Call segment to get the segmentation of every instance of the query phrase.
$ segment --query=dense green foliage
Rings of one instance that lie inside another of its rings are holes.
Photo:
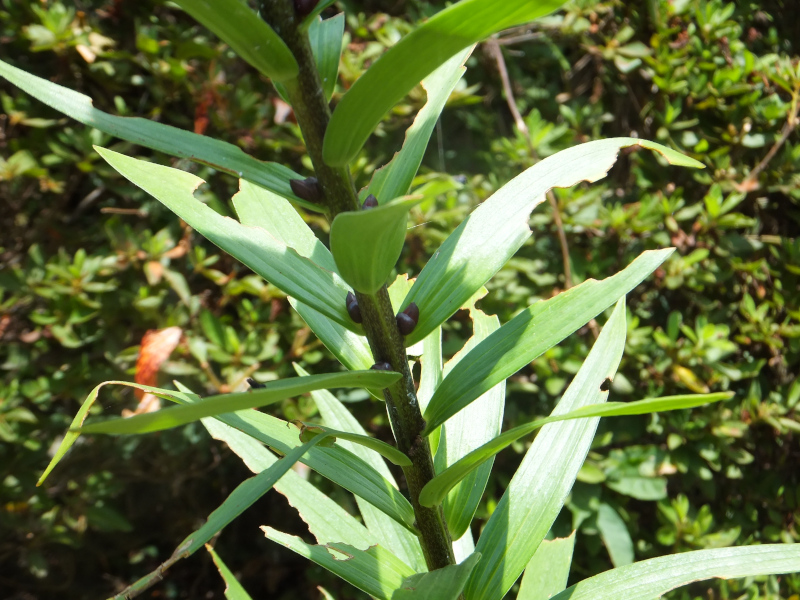
[[[633,135],[658,141],[705,162],[706,171],[664,170],[646,153],[632,153],[596,186],[559,191],[532,216],[534,236],[490,284],[482,309],[506,322],[521,307],[579,282],[618,271],[643,250],[675,245],[679,251],[631,296],[627,350],[611,393],[619,399],[708,391],[735,391],[736,400],[687,412],[604,422],[566,510],[557,523],[557,534],[579,528],[573,573],[582,576],[666,552],[760,542],[800,541],[798,417],[800,354],[800,146],[797,135],[800,71],[779,6],[653,1],[645,3],[577,2],[565,11],[479,47],[446,110],[414,190],[422,196],[401,261],[413,277],[446,235],[479,202],[525,168],[560,149],[591,139]],[[242,389],[248,376],[264,381],[293,375],[292,360],[319,374],[335,363],[277,290],[179,224],[160,204],[116,175],[90,148],[98,144],[188,170],[210,182],[199,194],[214,210],[227,215],[236,180],[211,169],[134,147],[73,123],[3,82],[0,122],[0,196],[3,200],[0,266],[0,430],[3,482],[0,497],[0,584],[22,598],[56,597],[60,584],[94,598],[151,569],[244,477],[242,467],[195,425],[149,438],[85,438],[43,488],[34,488],[54,439],[62,434],[80,402],[100,379],[132,379],[140,339],[147,330],[179,325],[185,337],[161,373],[163,384],[175,377],[208,394]],[[95,106],[114,114],[141,116],[226,139],[256,156],[308,172],[297,127],[269,83],[173,5],[159,2],[26,3],[0,1],[3,60],[95,98]],[[289,513],[282,499],[271,493],[218,542],[254,596],[319,597],[311,582],[320,582],[342,599],[355,593],[313,568],[309,579],[286,565],[287,555],[258,538],[256,525],[285,523]],[[547,414],[586,355],[595,336],[588,326],[509,380],[505,429]],[[338,86],[348,88],[368,64],[433,8],[413,1],[397,3],[391,16],[348,2],[347,42]],[[396,147],[425,94],[419,87],[386,119],[354,163],[361,187]],[[673,594],[688,599],[713,586],[721,597],[789,597],[800,590],[797,576],[727,584],[706,583]],[[197,558],[176,568],[164,589],[173,597],[219,589],[209,561]],[[526,446],[522,440],[500,456],[477,517],[488,518]],[[344,398],[377,436],[387,432],[383,408],[363,394]],[[453,355],[469,336],[471,324],[465,312],[445,330],[445,354]],[[93,411],[114,414],[135,402],[127,392],[114,390]],[[286,419],[310,419],[317,409],[302,397],[281,405]],[[506,70],[522,121],[515,124],[501,90],[501,71]],[[323,239],[328,235],[326,221],[308,212],[308,220]],[[561,248],[570,254],[567,273]]]

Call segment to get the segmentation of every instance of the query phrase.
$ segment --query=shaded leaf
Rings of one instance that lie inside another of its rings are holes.
[[[252,600],[245,590],[241,585],[222,560],[210,545],[206,545],[206,548],[211,555],[214,562],[219,572],[226,584],[224,593],[227,600]]]
[[[465,560],[459,564],[447,566],[427,573],[416,574],[406,578],[402,584],[392,595],[392,600],[458,600],[469,575],[482,556],[478,553],[474,553]]]

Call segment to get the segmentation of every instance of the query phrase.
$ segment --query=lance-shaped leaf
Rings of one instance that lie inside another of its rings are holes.
[[[365,523],[369,530],[379,540],[381,545],[391,551],[417,572],[425,571],[427,567],[418,538],[407,529],[361,498],[356,495],[356,501]],[[310,393],[325,423],[347,431],[365,435],[366,433],[358,421],[336,397],[325,389]],[[395,479],[384,462],[380,457],[358,445],[343,440],[338,443],[363,460],[396,487]],[[308,374],[298,364],[293,365],[300,376]]]
[[[436,472],[441,472],[498,435],[501,429],[505,400],[505,381],[501,381],[475,401],[446,421],[442,427],[435,457]],[[453,539],[458,539],[467,531],[484,492],[494,462],[492,458],[473,469],[452,487],[444,499],[444,514]],[[474,306],[473,301],[469,308],[473,324],[473,335],[464,347],[445,367],[445,372],[449,372],[467,354],[500,326],[497,316],[488,316]]]
[[[413,508],[407,499],[385,478],[372,467],[360,458],[339,445],[330,448],[314,447],[301,461],[315,471],[365,500],[411,531],[415,531],[413,524],[415,519]],[[287,453],[300,444],[298,436],[293,434],[287,422],[259,411],[244,411],[233,414],[225,414],[217,417],[220,421],[245,433],[283,454]]]
[[[469,557],[459,564],[447,566],[427,573],[419,573],[406,578],[401,586],[392,594],[392,600],[457,600],[463,589],[468,577],[482,556],[478,553],[473,553]]]
[[[152,432],[179,426],[206,417],[248,409],[261,407],[314,390],[332,387],[385,387],[396,381],[401,375],[393,372],[367,371],[348,372],[282,379],[265,384],[263,388],[243,393],[225,394],[208,397],[192,404],[167,408],[155,412],[136,415],[129,418],[121,418],[83,426],[80,433],[98,433],[123,434]]]
[[[411,568],[381,546],[375,546],[363,551],[343,543],[330,543],[324,546],[307,544],[298,537],[283,533],[270,527],[261,527],[268,539],[280,544],[323,567],[370,595],[381,600],[390,600],[393,592],[401,586],[406,578],[414,574]]]
[[[340,505],[292,470],[289,470],[275,485],[275,490],[284,495],[308,526],[310,531],[320,544],[335,541],[345,540],[363,550],[379,542],[359,521],[344,510]],[[214,439],[219,440],[227,444],[231,450],[239,456],[251,471],[258,473],[276,463],[279,459],[260,442],[246,434],[227,425],[214,418],[202,419],[203,424]]]
[[[241,0],[175,0],[178,5],[227,44],[244,60],[266,76],[276,81],[281,81],[296,78],[300,69],[292,53],[277,33]]]
[[[242,178],[276,193],[312,210],[320,211],[320,207],[297,197],[290,188],[289,180],[301,178],[294,171],[278,163],[261,161],[245,153],[238,147],[229,143],[138,117],[122,117],[110,115],[93,107],[91,98],[85,95],[40,78],[0,61],[0,76],[54,109],[80,122],[121,139],[175,156],[185,158],[209,165],[222,172]]]
[[[253,227],[260,227],[277,239],[297,251],[299,255],[308,258],[324,269],[338,273],[333,257],[328,249],[316,236],[291,204],[285,199],[267,190],[240,180],[240,191],[231,198],[242,225]],[[350,370],[368,370],[375,362],[365,338],[354,333],[302,302],[290,297],[291,304],[326,347]]]
[[[526,566],[517,600],[548,600],[553,596],[566,588],[575,544],[575,531],[569,537],[550,540],[543,540]]]
[[[176,550],[172,558],[178,559],[187,557],[195,552],[275,485],[279,479],[313,447],[326,439],[327,435],[321,435],[293,449],[283,457],[256,475],[239,484],[220,506],[210,514],[205,524],[185,539]]]
[[[463,358],[438,387],[424,414],[427,424],[423,434],[427,435],[449,418],[495,385],[513,374],[572,333],[624,296],[660,265],[672,253],[673,249],[644,252],[622,271],[601,281],[588,280],[550,299],[533,304],[484,340]]]
[[[462,0],[435,15],[399,41],[360,77],[344,96],[334,111],[324,139],[323,156],[326,163],[335,166],[344,166],[355,157],[382,117],[426,76],[459,51],[500,30],[533,20],[554,10],[563,4],[563,0],[507,0],[501,3],[494,0]]]
[[[41,485],[50,473],[65,455],[80,435],[80,428],[87,416],[99,393],[100,389],[106,385],[121,385],[136,388],[153,394],[160,398],[180,402],[186,401],[186,396],[180,392],[171,391],[130,382],[112,380],[104,382],[96,386],[89,394],[82,404],[47,467],[37,482],[37,486]]]
[[[238,581],[222,560],[210,545],[206,545],[206,548],[210,554],[221,576],[225,582],[226,586],[224,593],[227,600],[252,600],[242,585]]]
[[[800,572],[800,544],[776,544],[701,550],[660,557],[617,568],[584,580],[554,596],[550,600],[640,600],[644,598],[658,598],[673,589],[694,582],[713,578],[728,579],[774,574],[795,573]]]
[[[632,402],[609,402],[584,406],[564,414],[554,415],[516,427],[502,434],[471,452],[432,479],[423,489],[420,494],[420,504],[429,507],[441,503],[449,491],[468,474],[514,442],[536,431],[548,423],[575,419],[595,417],[609,417],[639,415],[665,411],[687,409],[729,399],[733,396],[733,392],[720,392],[709,394],[672,396],[646,399]]]
[[[411,466],[412,463],[409,457],[396,448],[382,441],[363,434],[352,433],[317,424],[302,423],[301,440],[316,439],[316,437],[325,437],[345,440],[373,451],[379,454],[397,466],[406,467]]]
[[[472,574],[465,591],[466,600],[500,600],[518,579],[559,513],[590,447],[599,419],[594,418],[547,424],[535,439],[482,532],[475,549],[484,556]],[[625,344],[626,326],[625,302],[621,298],[589,353],[552,415],[565,414],[582,406],[604,402],[609,393],[600,389],[603,382],[614,375],[621,359]]]
[[[331,249],[341,277],[356,290],[366,294],[373,294],[385,284],[401,253],[405,239],[408,211],[422,200],[418,198],[407,198],[394,201],[371,209],[345,212],[338,214],[331,225],[330,240]]]
[[[404,304],[416,303],[420,310],[420,319],[415,330],[407,337],[406,344],[415,344],[453,314],[508,261],[531,235],[528,223],[530,212],[544,200],[546,192],[553,188],[568,188],[583,181],[594,182],[603,178],[616,161],[620,148],[638,145],[660,153],[670,164],[701,168],[702,164],[675,151],[651,142],[630,138],[615,138],[590,142],[567,149],[544,159],[515,178],[495,193],[465,219],[445,241],[420,273]]]
[[[326,98],[329,102],[334,92],[337,79],[341,54],[345,19],[344,12],[325,20],[319,19],[312,20],[308,30],[309,40],[318,70],[321,84]]]
[[[598,506],[596,521],[598,530],[602,540],[607,549],[613,565],[617,567],[633,563],[635,558],[633,541],[628,530],[626,523],[614,507],[604,502]]]
[[[346,312],[345,301],[348,288],[338,276],[322,268],[262,229],[245,226],[232,219],[223,217],[194,197],[193,193],[204,181],[189,173],[131,158],[103,148],[95,147],[107,162],[130,181],[156,198],[207,239],[242,262],[284,292],[305,302],[317,310],[346,327],[358,329]]]
[[[407,194],[421,163],[433,129],[450,95],[465,71],[464,63],[474,49],[469,47],[455,55],[421,82],[427,93],[427,101],[406,132],[403,146],[386,165],[375,171],[366,193],[372,194],[381,202],[386,202],[394,198]]]

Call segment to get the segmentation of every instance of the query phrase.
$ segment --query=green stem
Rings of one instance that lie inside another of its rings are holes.
[[[418,501],[421,490],[435,475],[430,448],[427,440],[419,435],[424,425],[409,367],[403,338],[398,329],[386,286],[373,295],[356,294],[363,319],[364,330],[376,362],[387,362],[403,376],[397,383],[383,391],[397,447],[411,458],[412,466],[403,468],[423,551],[429,570],[441,568],[455,563],[451,538],[440,507],[429,509],[421,506]],[[299,65],[299,78],[284,83],[323,193],[328,218],[331,222],[339,212],[360,210],[360,204],[349,169],[326,165],[322,157],[322,145],[330,114],[306,32],[300,30],[291,0],[270,0],[262,4],[261,13],[292,51]]]

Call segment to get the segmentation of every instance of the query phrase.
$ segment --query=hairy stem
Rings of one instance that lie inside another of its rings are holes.
[[[441,508],[430,509],[421,506],[418,500],[420,491],[435,475],[430,448],[427,439],[419,436],[424,426],[407,357],[403,338],[399,332],[386,286],[373,295],[356,294],[362,316],[366,335],[376,362],[385,362],[404,376],[391,387],[383,390],[392,427],[398,448],[412,459],[412,465],[404,469],[422,548],[429,570],[438,569],[454,563],[451,538],[445,523]],[[361,210],[349,168],[332,167],[324,163],[322,156],[322,145],[330,114],[306,33],[298,28],[299,23],[291,0],[271,0],[262,4],[261,13],[292,51],[299,65],[298,79],[284,83],[322,190],[328,219],[332,221],[339,212]]]

